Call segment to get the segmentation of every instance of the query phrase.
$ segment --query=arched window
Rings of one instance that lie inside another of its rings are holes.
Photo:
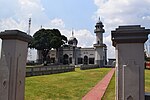
[[[87,66],[88,62],[88,56],[84,56],[84,64],[86,64]]]
[[[97,41],[97,45],[98,44],[101,42]]]
[[[63,64],[69,64],[69,57],[66,53],[64,56],[63,54]]]

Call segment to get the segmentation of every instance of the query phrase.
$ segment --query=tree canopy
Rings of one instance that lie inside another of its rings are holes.
[[[58,29],[41,29],[36,32],[35,33],[33,36],[33,40],[32,41],[29,45],[30,48],[34,48],[38,50],[41,50],[42,52],[43,57],[43,61],[45,61],[48,53],[50,49],[51,50],[53,48],[57,49],[67,42],[67,36],[66,38],[63,34],[62,36],[60,32]]]

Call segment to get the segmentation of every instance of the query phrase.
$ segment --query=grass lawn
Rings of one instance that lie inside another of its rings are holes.
[[[146,92],[150,92],[150,70],[145,70],[145,90]]]
[[[81,70],[78,68],[77,67],[76,71],[72,72],[58,74],[46,75],[42,76],[38,76],[30,77],[26,78],[25,93],[25,100],[81,100],[84,95],[101,80],[111,69],[109,68],[102,68],[87,70]]]
[[[104,96],[102,100],[115,100],[115,74],[114,74],[112,79],[108,87]],[[150,92],[150,70],[145,70],[145,90],[146,92]]]

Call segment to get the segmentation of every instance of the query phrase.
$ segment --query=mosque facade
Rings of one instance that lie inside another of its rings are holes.
[[[60,47],[58,51],[54,50],[51,50],[49,53],[50,64],[51,63],[56,63],[56,62],[60,64],[78,65],[82,64],[89,65],[96,64],[100,66],[103,66],[107,64],[107,48],[106,44],[103,43],[103,33],[106,31],[102,28],[104,27],[103,23],[102,23],[99,18],[99,21],[96,23],[94,32],[96,35],[96,42],[97,43],[93,44],[93,47],[87,48],[78,47],[77,44],[78,44],[78,40],[72,35],[68,41],[68,44],[62,45],[64,46]],[[38,50],[38,58],[39,60],[42,56]]]

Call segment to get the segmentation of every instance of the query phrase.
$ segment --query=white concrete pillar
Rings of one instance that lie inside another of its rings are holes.
[[[36,61],[41,64],[43,63],[43,61],[42,50],[37,50],[37,57]]]
[[[27,54],[28,48],[27,50],[28,44],[28,42],[32,39],[31,36],[30,36],[23,32],[16,30],[8,30],[0,33],[0,37],[2,40],[2,54],[0,62],[0,100],[24,100],[25,77]]]
[[[150,33],[150,30],[140,26],[141,25],[134,25],[130,26],[120,26],[114,31],[112,31],[112,36],[113,46],[117,47],[116,48],[116,100],[144,100],[144,93],[145,95],[144,88],[145,85],[144,80],[144,43],[148,38],[148,33]]]

